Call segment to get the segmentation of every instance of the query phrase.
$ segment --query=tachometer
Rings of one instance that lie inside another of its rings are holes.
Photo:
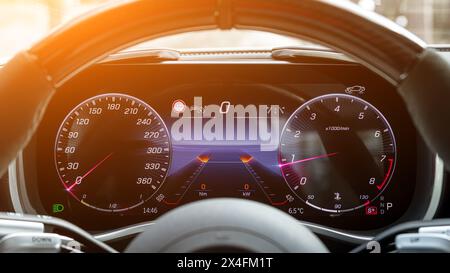
[[[393,174],[396,160],[396,145],[394,135],[388,122],[379,110],[369,103],[357,97],[341,94],[330,94],[315,98],[305,103],[294,112],[288,120],[283,130],[280,142],[279,153],[279,166],[283,176],[288,185],[297,196],[312,207],[326,212],[337,213],[354,210],[368,205],[386,189]]]
[[[76,106],[66,117],[60,127],[56,138],[54,156],[57,172],[65,190],[77,200],[88,207],[107,212],[121,212],[141,205],[157,191],[166,179],[171,161],[171,147],[169,133],[163,121],[156,111],[144,102],[134,97],[122,94],[104,94],[89,99]]]

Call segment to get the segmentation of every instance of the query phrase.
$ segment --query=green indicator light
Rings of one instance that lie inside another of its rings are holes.
[[[53,213],[59,213],[63,211],[64,210],[64,206],[61,204],[53,204],[52,209]]]

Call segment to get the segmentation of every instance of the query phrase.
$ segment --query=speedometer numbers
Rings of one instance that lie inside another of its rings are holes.
[[[65,190],[77,200],[88,207],[107,212],[119,212],[131,209],[140,205],[153,196],[166,179],[171,161],[171,146],[168,131],[163,121],[153,108],[139,99],[123,94],[104,94],[86,100],[73,109],[66,117],[60,127],[56,138],[54,156],[57,172]]]
[[[380,111],[366,101],[353,96],[341,94],[330,94],[315,98],[305,103],[294,112],[288,120],[282,132],[279,150],[279,167],[286,182],[293,192],[308,205],[316,209],[333,213],[347,212],[367,206],[379,196],[386,189],[393,174],[396,161],[396,145],[392,129]]]

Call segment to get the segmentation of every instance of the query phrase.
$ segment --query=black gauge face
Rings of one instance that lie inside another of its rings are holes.
[[[136,98],[121,94],[106,94],[91,98],[81,103],[68,114],[62,123],[57,134],[54,155],[56,168],[60,179],[66,191],[84,205],[104,212],[121,212],[141,205],[155,193],[165,181],[171,162],[171,148],[168,130],[159,115],[146,103]]]
[[[324,211],[334,213],[348,212],[368,205],[380,195],[387,187],[394,171],[396,160],[396,143],[391,127],[380,111],[366,101],[353,96],[341,94],[330,94],[312,99],[304,104],[294,112],[288,120],[282,132],[279,150],[279,166],[286,182],[299,198],[312,207]]]

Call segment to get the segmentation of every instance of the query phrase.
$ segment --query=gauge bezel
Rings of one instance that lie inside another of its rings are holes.
[[[70,110],[64,118],[59,126],[55,137],[53,154],[55,170],[60,182],[61,182],[65,191],[77,201],[87,207],[101,212],[110,213],[122,213],[134,209],[143,205],[154,196],[158,192],[165,182],[169,174],[172,162],[172,154],[173,150],[172,147],[171,134],[167,127],[165,122],[156,110],[148,103],[141,99],[131,95],[123,93],[113,92],[111,93],[102,93],[85,99]],[[62,177],[58,168],[57,159],[57,147],[59,136],[64,124],[71,115],[84,105],[94,100],[105,97],[113,97],[118,96],[133,100],[142,104],[145,108],[150,110],[152,114],[156,116],[167,133],[167,139],[169,151],[168,152],[168,162],[164,177],[155,190],[144,200],[131,206],[126,207],[119,209],[106,209],[98,207],[82,201],[82,200],[71,191],[67,191],[67,187]]]
[[[381,117],[382,121],[388,128],[393,144],[393,150],[394,158],[391,171],[384,186],[379,191],[376,196],[372,198],[367,202],[351,208],[335,210],[320,207],[311,203],[298,194],[297,191],[292,188],[291,184],[287,180],[282,167],[280,167],[280,171],[285,182],[293,193],[302,201],[309,206],[319,211],[335,214],[345,213],[358,210],[377,200],[389,186],[393,176],[394,175],[397,162],[397,147],[395,135],[391,125],[387,119],[379,109],[369,102],[359,97],[352,95],[340,93],[328,93],[323,95],[318,96],[306,101],[295,110],[292,113],[283,126],[280,135],[280,142],[278,148],[278,160],[279,164],[282,164],[281,158],[282,154],[281,149],[283,136],[287,127],[295,117],[295,116],[300,114],[304,109],[317,102],[326,99],[338,97],[342,97],[348,99],[354,99],[365,105],[369,106],[375,113]]]

